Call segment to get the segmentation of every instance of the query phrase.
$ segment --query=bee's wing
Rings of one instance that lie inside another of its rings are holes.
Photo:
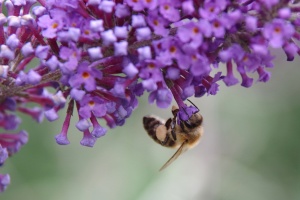
[[[186,146],[187,142],[183,142],[181,145],[172,157],[161,167],[159,171],[161,171],[167,167],[174,161],[184,152],[187,150]]]

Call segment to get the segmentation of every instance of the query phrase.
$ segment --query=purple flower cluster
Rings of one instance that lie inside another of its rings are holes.
[[[1,13],[0,21],[0,125],[5,130],[16,130],[21,121],[17,116],[17,111],[28,115],[40,123],[44,116],[50,121],[58,120],[58,112],[67,104],[67,111],[61,132],[55,137],[58,144],[69,145],[68,134],[69,124],[74,111],[78,114],[79,120],[76,125],[77,129],[83,133],[82,145],[92,147],[97,139],[106,134],[107,129],[123,125],[132,112],[138,105],[138,97],[149,92],[149,103],[155,102],[159,108],[167,108],[174,98],[180,109],[178,116],[182,120],[187,120],[196,110],[195,105],[187,106],[183,101],[190,97],[200,97],[204,95],[215,95],[219,89],[219,81],[224,82],[227,87],[240,83],[243,87],[251,87],[255,76],[258,82],[266,82],[271,78],[267,68],[273,67],[274,56],[270,54],[270,48],[281,48],[290,62],[300,51],[296,41],[300,39],[299,28],[300,22],[298,1],[286,0],[164,0],[51,0],[0,0]],[[21,130],[18,134],[6,133],[0,134],[0,166],[11,155],[18,151],[27,141],[27,133]],[[9,175],[0,175],[0,192],[5,189],[10,180]],[[107,126],[99,123],[98,119],[103,119]]]

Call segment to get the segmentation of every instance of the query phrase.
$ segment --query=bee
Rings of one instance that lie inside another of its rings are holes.
[[[195,106],[198,111],[192,114],[188,120],[184,121],[179,118],[179,124],[176,123],[178,119],[177,115],[179,111],[179,108],[175,106],[172,107],[173,118],[169,118],[166,122],[158,117],[152,115],[144,116],[143,121],[144,128],[147,132],[150,137],[157,143],[165,147],[176,148],[178,149],[173,156],[161,167],[159,171],[161,171],[167,167],[175,160],[184,152],[198,144],[200,139],[203,134],[203,129],[202,125],[203,119],[202,115],[199,113],[199,109],[191,102]]]

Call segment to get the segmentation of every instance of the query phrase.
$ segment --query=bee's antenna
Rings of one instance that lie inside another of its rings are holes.
[[[199,112],[199,108],[191,101],[188,99],[187,99],[193,106],[197,108],[198,111],[196,112]]]

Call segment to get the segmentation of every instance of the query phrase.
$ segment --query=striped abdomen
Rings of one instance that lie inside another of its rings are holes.
[[[163,146],[168,147],[175,147],[175,142],[171,137],[171,131],[169,119],[166,124],[163,121],[156,117],[152,116],[145,116],[143,119],[143,123],[144,127],[148,134],[154,141]],[[167,127],[166,125],[167,123]]]

